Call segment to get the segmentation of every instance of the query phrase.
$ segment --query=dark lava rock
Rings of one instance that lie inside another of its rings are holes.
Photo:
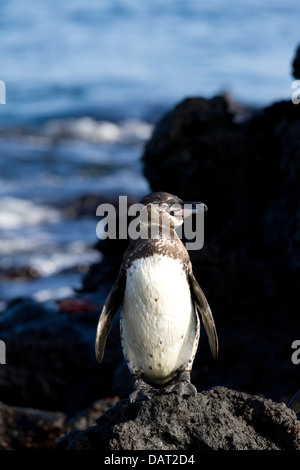
[[[84,430],[85,428],[94,424],[96,419],[117,402],[113,399],[108,400],[99,400],[92,404],[88,409],[82,410],[76,414],[71,419],[67,420],[67,416],[64,413],[56,411],[47,411],[31,408],[11,406],[0,402],[0,450],[48,449],[61,437],[75,427],[75,428]]]
[[[82,285],[81,292],[92,292],[98,289],[102,285],[108,283],[113,283],[117,277],[122,260],[123,255],[128,246],[129,241],[128,238],[118,238],[120,222],[128,226],[129,220],[126,214],[120,213],[119,203],[112,201],[110,203],[114,205],[116,212],[116,238],[104,238],[97,241],[94,248],[101,252],[103,256],[102,260],[90,266],[88,271],[82,280]],[[133,198],[129,198],[127,201],[127,207],[139,201]]]
[[[252,396],[217,386],[209,391],[205,391],[194,397],[181,397],[174,394],[157,396],[148,401],[143,401],[130,404],[126,400],[121,401],[111,408],[97,420],[97,424],[83,431],[73,430],[65,436],[55,445],[54,450],[79,450],[83,449],[114,450],[187,450],[191,451],[206,450],[300,450],[300,424],[294,412],[286,407],[283,403],[278,403],[256,396]]]
[[[95,334],[99,315],[99,309],[67,314],[52,310],[41,304],[30,299],[20,299],[11,304],[0,323],[0,337],[6,346],[6,364],[0,367],[0,400],[5,403],[14,406],[37,408],[43,410],[64,412],[69,417],[88,406],[97,399],[110,397],[114,378],[114,371],[122,360],[122,355],[119,337],[119,326],[117,322],[113,328],[108,341],[106,354],[102,364],[98,364],[95,358],[94,349]]]
[[[293,62],[293,76],[298,79],[299,77],[300,79],[300,44],[297,50],[295,58]]]
[[[220,96],[212,99],[198,98],[187,98],[164,116],[155,128],[152,138],[147,144],[143,158],[144,164],[144,171],[153,191],[163,190],[177,195],[185,200],[198,200],[200,195],[211,213],[219,215],[212,220],[216,231],[232,217],[241,216],[247,208],[243,204],[243,199],[236,196],[240,193],[245,193],[245,165],[241,164],[247,155],[248,142],[244,135],[233,122],[232,115],[228,110],[226,100]],[[216,193],[221,196],[216,199]]]
[[[66,417],[62,412],[44,411],[35,409],[9,406],[0,402],[0,450],[40,449],[44,448],[48,448],[61,436],[64,429],[65,429]]]

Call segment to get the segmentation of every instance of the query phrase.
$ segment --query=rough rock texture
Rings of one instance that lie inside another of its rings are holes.
[[[6,317],[0,323],[0,336],[6,345],[7,364],[0,367],[0,393],[1,401],[9,405],[34,408],[51,411],[61,411],[69,417],[91,405],[95,401],[100,398],[111,397],[112,383],[114,376],[114,372],[122,358],[118,327],[114,328],[109,339],[106,357],[101,365],[96,362],[94,351],[95,333],[99,316],[100,305],[95,305],[94,310],[63,313],[59,311],[53,311],[30,299],[23,299],[14,302],[6,312]]]
[[[14,407],[0,403],[0,450],[40,449],[47,448],[61,435],[63,430],[66,429],[66,416],[60,412],[56,412],[44,411],[30,408]]]
[[[194,397],[180,397],[174,394],[157,396],[149,401],[144,401],[131,404],[124,400],[116,404],[97,420],[97,424],[83,431],[73,430],[59,441],[53,449],[57,450],[70,450],[91,449],[114,450],[188,450],[192,451],[205,450],[273,450],[277,449],[292,450],[300,450],[300,424],[294,412],[286,408],[285,404],[275,403],[257,396],[251,396],[221,387],[217,387],[208,391],[203,392]]]
[[[99,400],[87,409],[76,414],[69,420],[65,413],[54,411],[46,411],[37,409],[11,406],[0,402],[0,450],[49,449],[59,438],[72,429],[84,429],[94,424],[96,419],[117,401],[113,399],[108,400]]]

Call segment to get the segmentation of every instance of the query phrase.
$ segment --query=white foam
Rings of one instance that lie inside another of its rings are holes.
[[[12,197],[4,197],[0,199],[0,228],[5,229],[13,229],[24,226],[36,225],[47,222],[54,223],[59,221],[61,217],[58,211],[47,206],[35,204],[31,201]]]
[[[36,301],[41,302],[46,302],[52,300],[59,300],[69,296],[73,297],[74,295],[74,291],[72,287],[68,286],[61,286],[63,287],[59,287],[51,289],[43,289],[39,291],[34,293],[32,296]]]
[[[147,140],[151,137],[153,130],[153,125],[146,122],[135,119],[128,119],[121,122],[120,125],[120,129],[121,137],[123,141],[129,141],[134,139],[143,141]]]
[[[154,127],[149,123],[136,119],[129,119],[121,121],[117,123],[105,120],[96,121],[96,120],[87,116],[79,118],[61,119],[52,120],[47,122],[44,127],[44,134],[53,138],[57,137],[74,138],[79,138],[93,142],[104,143],[116,143],[121,142],[123,143],[135,141],[144,141],[150,138]]]
[[[41,254],[37,255],[33,255],[30,261],[31,267],[35,269],[41,276],[49,276],[61,272],[62,270],[71,269],[75,267],[83,267],[88,266],[93,263],[100,260],[100,255],[97,251],[93,250],[88,251],[86,247],[80,252],[73,251],[72,246],[68,245],[70,246],[65,247],[65,251],[60,251],[58,247],[55,252],[51,253]]]

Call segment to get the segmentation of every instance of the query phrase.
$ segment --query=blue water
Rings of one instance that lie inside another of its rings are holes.
[[[17,295],[39,295],[45,298],[65,293],[80,280],[83,266],[99,259],[99,255],[91,248],[96,236],[96,218],[88,215],[80,219],[67,220],[59,209],[60,204],[75,197],[88,194],[131,194],[137,197],[150,189],[143,177],[139,160],[145,143],[151,135],[153,125],[165,110],[187,96],[201,96],[210,97],[225,91],[242,103],[261,107],[279,99],[289,99],[292,91],[291,63],[299,41],[300,3],[294,0],[236,1],[165,0],[142,2],[138,0],[45,0],[2,0],[0,7],[0,79],[6,83],[6,104],[0,106],[0,274],[17,266],[32,266],[40,275],[32,281],[21,279],[9,280],[2,276],[0,287],[0,299],[6,300]]]

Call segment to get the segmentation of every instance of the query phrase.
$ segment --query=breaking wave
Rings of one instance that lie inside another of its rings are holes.
[[[128,119],[118,122],[113,122],[105,120],[98,121],[88,116],[78,118],[58,119],[51,120],[46,123],[43,128],[44,135],[53,139],[70,138],[77,138],[93,142],[104,143],[120,143],[129,144],[144,141],[150,138],[153,130],[153,125],[144,121],[136,119]]]

